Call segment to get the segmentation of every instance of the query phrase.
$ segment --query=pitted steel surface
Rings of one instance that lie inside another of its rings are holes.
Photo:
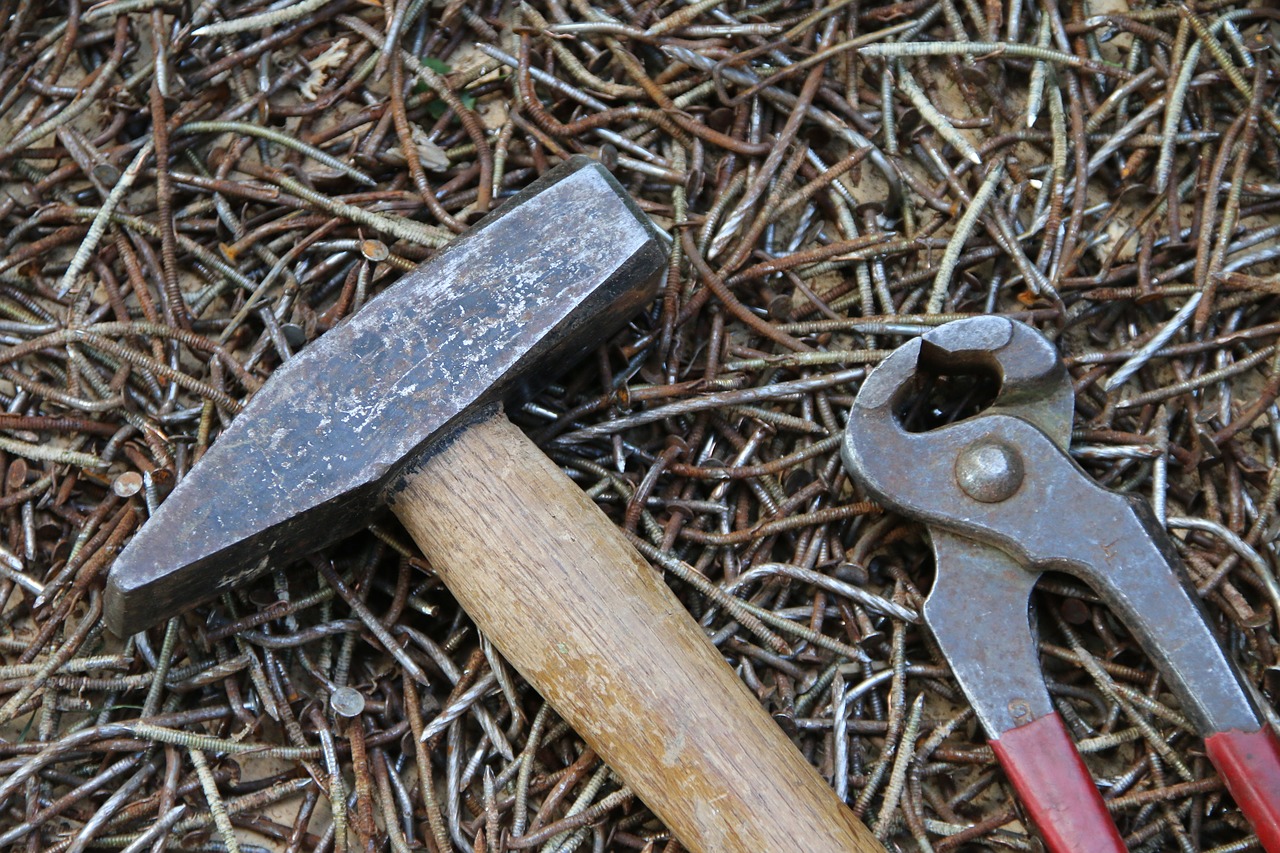
[[[852,408],[842,450],[846,465],[867,490],[887,507],[928,524],[937,562],[937,579],[925,607],[925,617],[989,733],[997,734],[1052,712],[1028,619],[1029,595],[1040,572],[1063,571],[1083,580],[1117,613],[1159,666],[1192,724],[1203,734],[1231,729],[1257,730],[1261,723],[1241,678],[1217,641],[1174,546],[1144,500],[1100,488],[1067,454],[1074,397],[1069,378],[1053,345],[1030,327],[1001,318],[983,317],[948,323],[899,348],[869,375]],[[945,374],[992,372],[1002,383],[992,405],[977,415],[929,431],[912,433],[902,421],[901,409],[926,373]]]
[[[112,630],[133,632],[264,571],[269,559],[283,560],[322,547],[360,528],[401,469],[430,452],[432,443],[468,412],[539,385],[618,328],[650,299],[666,257],[665,239],[604,168],[580,157],[540,180],[280,368],[123,552],[110,573],[107,618]]]

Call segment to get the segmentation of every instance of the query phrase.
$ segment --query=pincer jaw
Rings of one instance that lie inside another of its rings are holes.
[[[869,375],[855,399],[854,410],[861,415],[891,419],[905,433],[897,414],[897,408],[924,373],[951,374],[990,372],[1000,380],[999,392],[989,411],[1016,415],[1034,424],[1062,446],[1069,436],[1074,398],[1068,375],[1055,349],[1046,339],[1028,327],[1001,317],[981,316],[947,323],[896,349]]]
[[[948,323],[900,346],[869,374],[854,401],[841,450],[845,466],[870,494],[888,506],[911,514],[938,500],[938,495],[917,482],[914,486],[902,480],[902,460],[911,459],[913,479],[948,486],[958,473],[950,460],[960,448],[952,447],[958,431],[980,433],[970,418],[929,432],[911,432],[902,421],[901,409],[926,375],[993,374],[1000,383],[994,402],[978,417],[1006,415],[1027,422],[1063,450],[1069,442],[1075,396],[1068,376],[1054,346],[1031,328],[1001,317],[980,316]]]

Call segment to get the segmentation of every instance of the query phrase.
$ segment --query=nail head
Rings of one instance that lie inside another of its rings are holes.
[[[340,716],[350,718],[358,715],[363,712],[365,705],[365,699],[359,691],[351,687],[340,687],[331,694],[330,703],[334,712]]]
[[[364,258],[371,261],[378,262],[385,261],[390,255],[389,249],[385,243],[379,240],[373,239],[367,239],[361,242],[361,251]]]
[[[125,498],[131,497],[139,493],[144,485],[144,477],[136,471],[127,471],[117,476],[112,483],[112,490],[118,497]]]

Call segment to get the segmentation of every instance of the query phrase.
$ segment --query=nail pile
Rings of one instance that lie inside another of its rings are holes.
[[[864,371],[905,340],[955,317],[994,312],[1035,324],[1061,346],[1078,394],[1074,456],[1101,484],[1147,496],[1171,530],[1227,646],[1274,709],[1277,692],[1276,506],[1279,495],[1280,113],[1276,13],[1256,3],[1143,4],[1094,0],[907,0],[903,2],[580,0],[305,0],[292,4],[0,0],[0,848],[16,850],[678,850],[678,845],[473,628],[399,529],[383,522],[327,553],[323,572],[305,561],[128,641],[102,631],[101,590],[111,560],[274,368],[555,162],[579,152],[603,161],[675,240],[662,296],[617,339],[512,415],[638,543],[782,728],[880,837],[912,850],[1037,849],[977,725],[917,615],[933,575],[921,528],[878,509],[845,477],[836,446]],[[1150,662],[1085,587],[1052,576],[1036,596],[1049,687],[1132,850],[1248,850],[1250,833]],[[931,415],[944,420],[969,402],[952,394]],[[408,657],[431,684],[405,677]]]

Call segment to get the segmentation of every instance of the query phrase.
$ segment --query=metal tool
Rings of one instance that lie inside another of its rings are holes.
[[[925,618],[989,737],[992,748],[1051,851],[1123,851],[1125,847],[1045,688],[1028,614],[1030,594],[1042,570],[1064,571],[1086,582],[1122,620],[1156,663],[1192,725],[1205,738],[1207,753],[1268,853],[1280,853],[1280,746],[1260,715],[1244,682],[1218,642],[1172,543],[1145,501],[1099,487],[1067,454],[1075,399],[1069,377],[1051,342],[1029,327],[1003,318],[981,317],[948,323],[898,348],[868,376],[853,405],[843,447],[844,463],[865,488],[888,508],[927,523],[936,557],[936,581],[924,608]],[[993,404],[978,415],[928,431],[911,432],[904,423],[904,409],[926,376],[993,373],[1001,384]]]
[[[361,528],[380,505],[389,504],[461,605],[494,644],[691,851],[880,851],[884,850],[780,731],[665,584],[596,505],[499,412],[496,406],[600,342],[649,300],[666,265],[666,241],[607,171],[585,158],[575,158],[505,204],[503,208],[281,367],[127,547],[109,573],[107,623],[117,634],[133,633],[287,560]]]

